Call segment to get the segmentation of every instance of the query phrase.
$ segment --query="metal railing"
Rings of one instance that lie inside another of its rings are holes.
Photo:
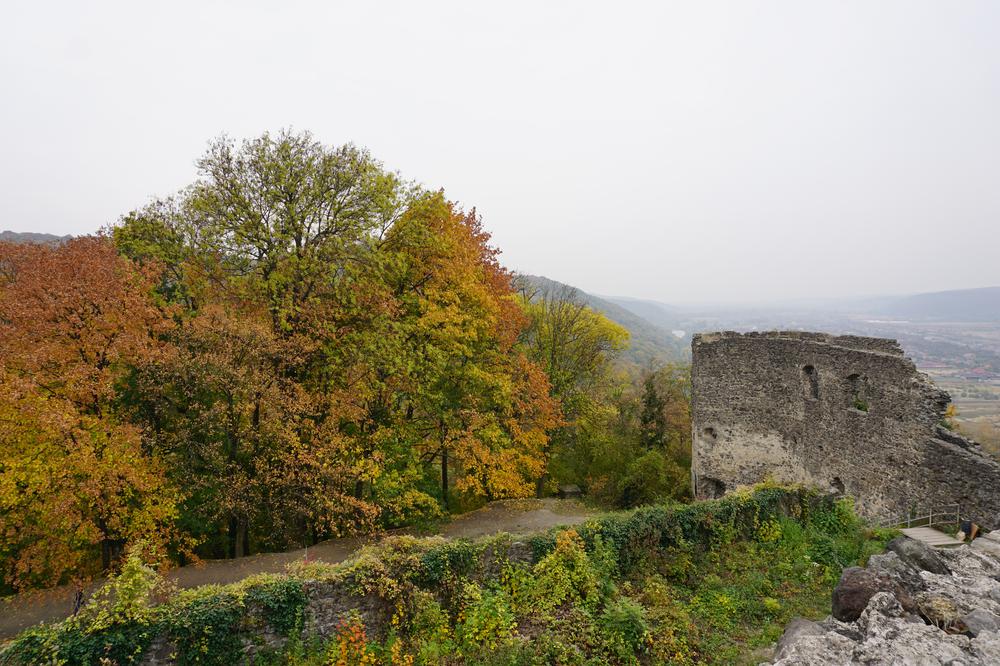
[[[928,512],[921,512],[912,510],[905,515],[878,521],[878,527],[895,528],[904,528],[924,526],[931,527],[938,525],[956,525],[960,523],[960,504],[950,504],[940,506],[932,509]]]

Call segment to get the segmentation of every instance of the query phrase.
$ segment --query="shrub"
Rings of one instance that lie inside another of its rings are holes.
[[[608,604],[600,615],[599,626],[603,632],[604,639],[613,654],[619,659],[625,661],[633,660],[635,654],[641,650],[649,637],[649,627],[646,621],[645,611],[642,605],[627,597],[623,597]]]
[[[183,665],[196,664],[224,666],[232,662],[232,656],[240,653],[242,647],[238,634],[244,611],[242,600],[238,594],[229,591],[195,598],[174,609],[169,626],[170,637],[177,644],[177,663]]]
[[[586,608],[594,608],[599,602],[602,585],[584,547],[584,543],[575,530],[567,530],[557,535],[555,549],[538,562],[533,571],[535,579],[532,597],[534,608],[543,613],[556,608],[565,603],[579,604]]]
[[[516,622],[509,598],[501,591],[485,591],[473,583],[468,583],[464,592],[463,609],[455,632],[460,652],[466,655],[474,654],[481,649],[492,651],[512,637]]]
[[[259,607],[263,612],[263,617],[276,632],[287,637],[292,631],[300,627],[303,619],[303,614],[307,600],[301,581],[290,578],[277,578],[271,581],[248,587],[245,594],[245,602],[249,605]]]
[[[298,566],[287,576],[260,575],[229,586],[207,586],[174,594],[167,603],[156,606],[163,582],[138,559],[131,560],[75,619],[24,632],[0,651],[0,664],[95,664],[106,658],[120,664],[136,663],[155,635],[176,641],[178,664],[219,664],[237,661],[245,641],[257,639],[264,623],[290,638],[284,648],[259,652],[261,663],[436,664],[446,663],[541,664],[653,663],[732,663],[755,646],[774,641],[791,615],[815,617],[828,613],[830,589],[843,566],[862,562],[896,533],[863,528],[849,502],[834,502],[809,491],[766,485],[713,501],[683,506],[657,506],[602,516],[570,530],[556,530],[530,538],[535,564],[508,561],[510,537],[497,537],[476,542],[400,537],[361,550],[350,562],[339,566],[314,564]],[[304,579],[321,580],[350,596],[364,596],[393,619],[372,638],[356,613],[345,618],[328,644],[301,635],[306,603]]]

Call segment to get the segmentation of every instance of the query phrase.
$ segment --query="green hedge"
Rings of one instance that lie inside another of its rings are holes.
[[[69,666],[91,666],[104,658],[121,665],[139,663],[155,637],[163,637],[176,647],[175,657],[178,664],[225,665],[234,663],[233,656],[242,651],[241,637],[259,633],[264,622],[275,632],[287,636],[298,629],[304,614],[306,599],[302,581],[291,577],[275,577],[269,580],[253,580],[222,588],[214,586],[180,593],[168,603],[149,607],[138,617],[111,617],[104,621],[95,621],[96,617],[107,617],[101,608],[84,609],[80,616],[52,625],[40,625],[22,633],[0,652],[0,664],[7,666],[35,664],[65,664]]]
[[[166,604],[154,605],[149,601],[155,580],[143,586],[131,580],[112,582],[124,590],[146,590],[128,606],[105,601],[60,624],[35,627],[21,634],[0,653],[0,664],[94,664],[106,657],[119,664],[138,663],[155,637],[163,637],[176,646],[176,658],[179,664],[230,664],[238,661],[245,641],[260,642],[264,624],[280,635],[300,638],[307,602],[304,582],[316,579],[343,585],[345,593],[382,599],[398,615],[412,614],[429,592],[454,621],[472,586],[515,570],[506,559],[514,539],[508,534],[477,541],[403,538],[388,539],[383,545],[365,548],[351,561],[341,565],[307,564],[287,575],[258,576],[230,586],[207,586],[177,593]],[[862,537],[842,539],[837,535],[860,533],[859,524],[850,507],[809,490],[765,485],[716,500],[685,505],[654,506],[600,516],[574,528],[588,553],[607,564],[614,579],[625,578],[651,560],[683,566],[663,554],[705,552],[734,541],[766,541],[782,520],[810,527],[809,550],[813,559],[834,569],[852,562],[864,546]],[[640,624],[632,607],[626,604],[606,609],[603,622],[622,624],[622,645],[632,645]],[[554,552],[559,529],[529,538],[534,563]],[[150,576],[140,563],[133,562],[119,578]],[[405,629],[413,620],[404,618],[398,629]],[[388,627],[371,627],[382,634]]]

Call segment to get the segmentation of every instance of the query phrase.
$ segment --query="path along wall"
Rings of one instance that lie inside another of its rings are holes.
[[[941,426],[950,397],[916,369],[895,340],[798,332],[726,333],[697,334],[692,341],[692,481],[696,497],[703,499],[719,496],[737,487],[770,478],[781,483],[801,483],[854,496],[860,514],[873,518],[885,518],[920,509],[958,502],[963,515],[991,528],[1000,527],[1000,464],[977,445]]]

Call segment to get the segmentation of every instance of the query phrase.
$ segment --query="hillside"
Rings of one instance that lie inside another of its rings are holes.
[[[1000,287],[987,287],[985,288],[953,290],[912,295],[895,299],[878,309],[878,313],[908,319],[969,322],[1000,322]]]
[[[624,355],[627,360],[643,367],[660,362],[684,360],[690,351],[684,341],[673,334],[670,329],[654,323],[633,311],[611,300],[593,295],[571,286],[542,276],[521,274],[518,279],[527,281],[538,289],[551,290],[566,288],[572,289],[587,305],[628,330],[631,335],[629,348]]]
[[[48,244],[60,243],[70,238],[70,236],[59,236],[45,233],[25,232],[17,232],[6,230],[0,232],[0,242]]]
[[[669,331],[680,330],[684,329],[683,323],[685,318],[685,313],[679,308],[654,301],[633,298],[604,296],[604,300],[622,308],[654,325]]]

